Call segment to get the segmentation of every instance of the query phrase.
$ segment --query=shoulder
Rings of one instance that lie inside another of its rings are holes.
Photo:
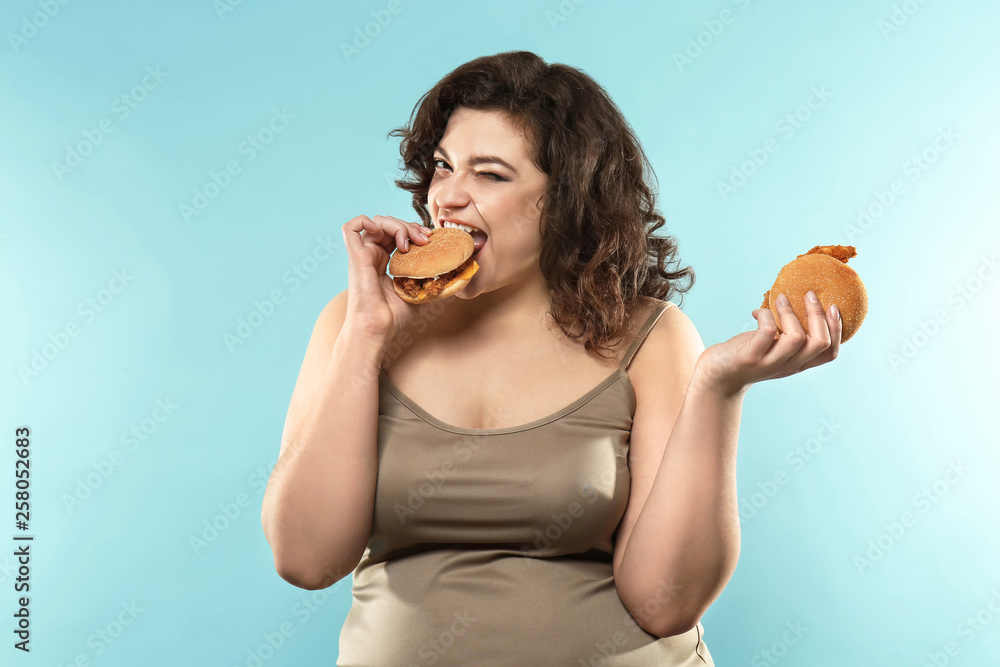
[[[345,321],[348,305],[348,291],[344,290],[329,300],[317,318],[316,328],[320,329],[336,337],[339,333]]]
[[[324,359],[328,358],[346,320],[347,308],[347,291],[346,289],[328,301],[316,319],[307,349],[307,362],[318,363],[325,368]]]
[[[674,303],[667,301],[668,305],[651,328],[636,352],[628,368],[628,373],[638,399],[642,393],[648,393],[648,389],[672,381],[676,385],[682,383],[685,389],[696,361],[705,348],[697,329],[689,317]],[[662,301],[650,297],[639,311],[638,323],[644,323]]]

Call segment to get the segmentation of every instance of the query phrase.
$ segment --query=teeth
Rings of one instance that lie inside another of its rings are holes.
[[[471,234],[476,228],[472,227],[468,225],[461,224],[448,221],[443,222],[443,227],[452,227],[460,229],[467,232]]]

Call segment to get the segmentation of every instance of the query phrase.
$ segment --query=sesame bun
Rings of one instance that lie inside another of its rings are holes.
[[[843,322],[841,339],[842,343],[850,339],[860,327],[866,316],[868,307],[867,291],[856,271],[847,265],[848,259],[857,255],[854,246],[816,246],[804,254],[800,255],[781,269],[771,289],[765,293],[761,308],[770,308],[780,332],[780,320],[776,302],[777,295],[785,293],[804,331],[808,331],[808,319],[804,301],[805,294],[811,290],[816,294],[824,311],[832,304],[836,304]]]
[[[407,252],[394,251],[387,268],[392,277],[395,291],[405,301],[416,305],[450,297],[465,287],[479,267],[473,257],[475,249],[472,235],[458,228],[445,227],[431,230],[425,245],[410,245]]]

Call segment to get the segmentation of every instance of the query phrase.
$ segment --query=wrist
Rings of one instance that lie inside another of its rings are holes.
[[[330,363],[340,364],[350,369],[353,374],[360,378],[378,377],[387,349],[387,339],[381,336],[367,334],[351,329],[344,328],[335,342]]]
[[[752,384],[744,383],[730,379],[718,377],[698,362],[695,367],[689,386],[689,391],[705,394],[724,399],[741,398],[747,391]]]

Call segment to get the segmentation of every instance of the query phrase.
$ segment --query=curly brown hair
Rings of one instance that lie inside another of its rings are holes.
[[[629,314],[645,295],[663,300],[690,290],[696,280],[692,267],[677,268],[677,239],[653,234],[666,222],[655,206],[655,195],[645,179],[655,174],[629,123],[601,85],[581,70],[562,64],[548,64],[533,52],[513,51],[474,59],[450,72],[416,103],[408,125],[391,131],[388,136],[401,136],[402,165],[413,180],[397,179],[395,185],[412,193],[413,206],[426,226],[433,226],[427,207],[428,188],[435,171],[433,152],[443,135],[450,115],[458,107],[502,113],[530,142],[534,164],[549,177],[541,217],[541,241],[540,266],[553,300],[549,313],[569,338],[584,338],[586,350],[604,357],[630,329]],[[685,288],[675,284],[686,277],[689,281]]]

